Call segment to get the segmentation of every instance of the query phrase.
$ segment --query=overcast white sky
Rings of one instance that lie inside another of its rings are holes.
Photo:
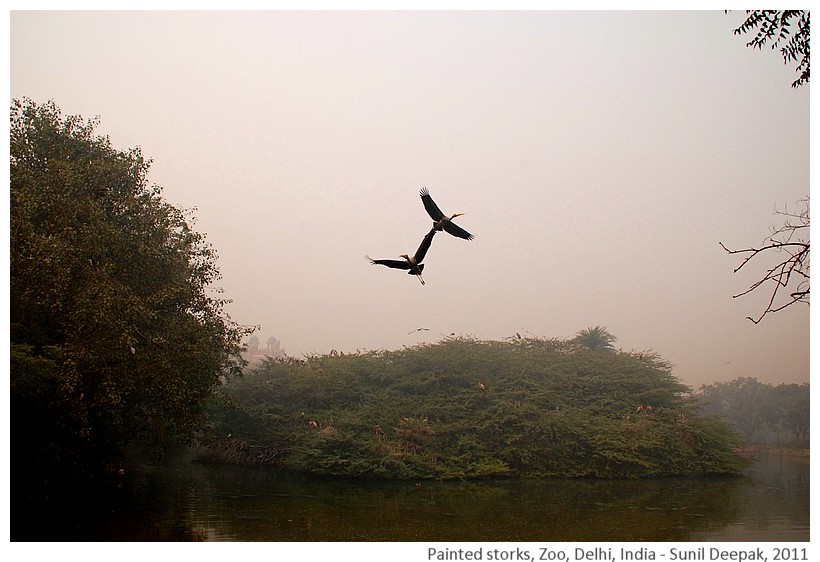
[[[675,374],[692,386],[749,375],[767,383],[809,381],[809,307],[795,306],[754,325],[744,317],[761,313],[767,295],[733,299],[763,272],[752,262],[746,275],[732,273],[740,258],[727,255],[717,243],[739,248],[760,243],[777,220],[772,210],[793,205],[809,192],[809,87],[790,88],[796,74],[774,51],[746,48],[747,38],[732,35],[744,13],[716,11],[620,12],[12,12],[10,18],[10,96],[54,101],[66,115],[100,116],[100,129],[119,150],[137,146],[153,161],[151,179],[174,206],[196,209],[196,226],[217,249],[230,316],[240,324],[260,324],[259,340],[275,336],[289,355],[408,346],[454,333],[495,340],[519,333],[564,338],[588,326],[605,325],[624,350],[654,350],[676,364]],[[386,259],[413,252],[431,225],[417,193],[425,185],[445,213],[465,212],[456,222],[477,236],[472,242],[438,234],[426,259],[425,287],[408,274],[369,264],[363,255]]]

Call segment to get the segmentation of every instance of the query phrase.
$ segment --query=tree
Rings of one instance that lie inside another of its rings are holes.
[[[808,235],[810,225],[809,212],[809,196],[800,202],[806,207],[793,214],[787,210],[777,213],[787,217],[783,225],[774,228],[771,235],[759,246],[738,250],[731,250],[721,243],[724,250],[731,254],[743,254],[747,256],[734,271],[738,271],[752,259],[761,255],[784,252],[787,257],[768,269],[763,278],[752,284],[747,290],[732,296],[736,298],[745,295],[766,284],[771,286],[772,290],[768,304],[760,316],[747,318],[757,324],[768,314],[779,311],[798,302],[809,303],[809,265],[810,247]],[[747,46],[761,49],[770,42],[772,50],[779,47],[785,64],[800,60],[796,70],[800,75],[792,84],[793,89],[810,82],[810,11],[749,10],[745,22],[732,32],[737,35],[755,32],[755,37],[748,42]],[[794,289],[784,301],[778,300],[778,294],[792,282],[796,281]]]
[[[149,161],[144,159],[138,147],[123,152],[113,148],[108,138],[95,134],[97,119],[85,121],[79,116],[63,117],[52,101],[39,105],[27,99],[13,101],[10,112],[10,218],[11,452],[15,479],[31,477],[47,483],[59,477],[78,480],[120,467],[123,446],[137,441],[163,446],[172,438],[190,439],[196,430],[202,406],[226,374],[241,367],[240,340],[250,331],[232,322],[223,310],[227,302],[212,285],[219,279],[215,249],[189,225],[189,214],[163,201],[160,187],[148,184]]]
[[[773,10],[747,10],[747,20],[732,32],[736,35],[744,34],[756,30],[755,37],[746,44],[761,50],[770,40],[772,49],[779,48],[785,64],[800,60],[796,70],[800,75],[792,84],[793,89],[810,82],[810,11],[792,10],[781,11]],[[797,24],[794,32],[790,28],[793,22]],[[781,46],[781,40],[786,44]]]
[[[716,383],[701,386],[699,394],[702,410],[705,414],[725,419],[738,429],[745,437],[747,441],[751,441],[754,434],[765,421],[764,407],[767,387],[755,378],[741,377],[733,381]]]
[[[742,377],[729,382],[717,383],[702,386],[698,396],[702,411],[706,414],[723,418],[741,431],[749,442],[766,443],[765,433],[758,430],[767,430],[776,434],[777,442],[780,445],[780,431],[787,430],[794,433],[794,442],[800,444],[807,436],[810,425],[810,397],[809,384],[781,384],[776,387],[761,383],[754,378]]]
[[[608,333],[605,327],[599,326],[595,326],[580,330],[576,335],[574,341],[587,348],[594,351],[614,351],[614,343],[618,338]]]
[[[810,428],[810,392],[808,383],[800,384],[782,384],[775,387],[773,392],[777,407],[778,421],[778,426],[791,431],[798,443],[807,436]]]
[[[761,245],[738,250],[729,250],[721,241],[720,246],[730,254],[737,254],[746,256],[734,272],[737,272],[753,259],[762,255],[779,254],[780,258],[766,272],[763,277],[755,282],[746,290],[732,296],[735,298],[746,295],[765,285],[769,286],[771,291],[768,303],[763,312],[756,318],[747,318],[757,325],[767,314],[777,312],[799,302],[809,303],[810,291],[810,245],[809,236],[810,230],[809,201],[808,197],[800,202],[806,206],[797,212],[781,211],[776,213],[786,217],[782,225],[772,228],[772,232]],[[781,295],[781,291],[792,289],[784,299]]]

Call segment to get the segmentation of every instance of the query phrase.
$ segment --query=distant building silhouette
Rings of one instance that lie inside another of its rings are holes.
[[[256,335],[252,335],[246,343],[246,350],[242,353],[242,357],[250,363],[259,361],[267,357],[273,358],[286,356],[284,350],[282,350],[279,340],[273,336],[268,337],[265,349],[261,348],[259,339]]]
[[[267,341],[267,349],[275,354],[275,356],[279,356],[282,352],[279,340],[272,336],[270,336]]]

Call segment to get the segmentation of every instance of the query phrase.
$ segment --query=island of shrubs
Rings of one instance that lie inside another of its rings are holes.
[[[723,421],[698,415],[690,390],[673,376],[671,365],[657,354],[589,349],[575,340],[513,337],[500,341],[482,341],[461,336],[393,351],[373,351],[263,360],[243,376],[225,382],[221,397],[210,406],[211,433],[198,457],[200,461],[275,466],[325,476],[408,479],[461,479],[487,477],[584,477],[627,478],[732,474],[742,471],[746,461],[734,451],[740,443],[738,435]]]

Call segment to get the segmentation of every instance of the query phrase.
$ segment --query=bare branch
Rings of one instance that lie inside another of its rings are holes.
[[[755,318],[750,316],[746,317],[757,325],[767,314],[780,311],[798,302],[809,304],[810,292],[810,245],[808,234],[810,226],[809,209],[809,197],[799,202],[805,205],[805,209],[795,212],[787,210],[774,212],[787,218],[781,226],[774,229],[761,246],[734,250],[729,249],[722,242],[718,243],[729,254],[745,255],[744,259],[733,271],[737,273],[753,259],[763,254],[784,253],[786,257],[775,265],[769,268],[759,280],[753,283],[745,290],[732,296],[737,298],[753,292],[766,283],[772,287],[768,303],[762,314]],[[779,293],[793,283],[797,283],[796,288],[788,293],[785,302],[777,301]]]

